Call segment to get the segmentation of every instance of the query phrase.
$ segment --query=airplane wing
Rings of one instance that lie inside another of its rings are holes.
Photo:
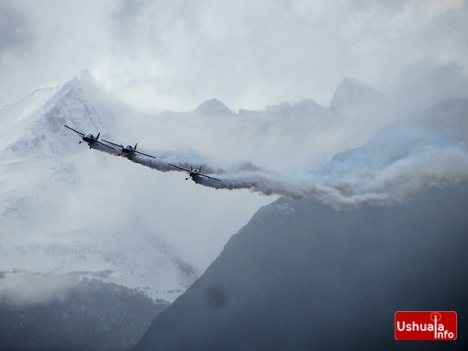
[[[117,150],[115,148],[111,147],[111,146],[104,143],[100,141],[96,140],[92,141],[95,143],[98,143],[104,146],[113,150]]]
[[[170,166],[177,168],[181,170],[183,170],[190,173],[192,171],[186,168],[180,167],[169,163]]]
[[[63,126],[69,129],[82,136],[83,138],[85,135],[85,134],[78,131],[66,125]]]
[[[214,178],[205,174],[198,173],[200,174],[197,175],[201,176],[217,181],[221,182],[221,180],[216,178]]]
[[[138,151],[135,150],[134,152],[147,156],[155,159],[157,158],[153,156],[142,152]]]
[[[122,149],[125,147],[121,144],[117,144],[111,141],[106,140],[102,139],[102,141],[120,148]],[[148,157],[155,158],[155,159],[157,158],[153,156],[136,150],[134,148],[133,152],[138,153],[144,155]]]
[[[121,144],[117,144],[113,142],[106,140],[102,139],[102,141],[115,146],[122,148],[123,146]]]

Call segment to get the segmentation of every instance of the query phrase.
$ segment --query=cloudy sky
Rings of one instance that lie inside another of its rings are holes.
[[[360,0],[351,1],[291,0],[227,1],[193,0],[81,0],[2,0],[0,6],[0,106],[18,100],[40,86],[62,84],[83,69],[87,69],[118,97],[143,111],[176,110],[190,110],[206,99],[217,97],[234,110],[240,108],[257,109],[286,100],[294,102],[304,98],[312,98],[326,106],[343,77],[351,77],[390,94],[404,95],[423,89],[428,96],[436,86],[439,95],[466,94],[468,51],[468,2],[463,0],[384,0],[380,1]]]

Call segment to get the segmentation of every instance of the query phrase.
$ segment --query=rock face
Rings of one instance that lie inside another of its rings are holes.
[[[385,101],[386,97],[383,93],[366,85],[362,84],[356,80],[351,78],[344,78],[336,90],[330,102],[330,110],[336,112],[345,109],[376,105]]]
[[[132,350],[328,350],[351,349],[355,350],[412,349],[440,350],[459,349],[467,345],[468,337],[462,330],[467,330],[468,257],[466,253],[468,228],[468,188],[451,186],[443,188],[430,187],[404,204],[396,206],[371,206],[339,212],[311,198],[297,202],[281,199],[259,210],[252,220],[231,239],[220,256],[215,260],[202,277],[168,308],[158,315],[143,338]],[[393,326],[394,313],[400,310],[455,310],[458,314],[458,337],[456,341],[413,343],[394,340]]]
[[[233,111],[228,108],[224,103],[219,100],[215,98],[214,98],[204,102],[197,107],[196,112],[206,115],[210,116],[214,116],[231,117],[237,115]]]

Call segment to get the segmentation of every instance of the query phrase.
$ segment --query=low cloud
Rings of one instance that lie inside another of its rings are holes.
[[[0,4],[0,31],[2,34],[0,38],[0,59],[2,58],[2,54],[14,52],[18,54],[27,52],[27,51],[34,39],[33,33],[30,26],[28,24],[27,18],[19,9],[15,8],[14,3],[10,1],[2,1]]]
[[[37,274],[20,271],[13,271],[11,272],[2,272],[0,275],[0,299],[4,302],[15,306],[28,304],[29,305],[45,303],[55,299],[59,299],[63,297],[66,292],[76,284],[76,276],[72,274],[55,274],[51,273],[47,274]]]

